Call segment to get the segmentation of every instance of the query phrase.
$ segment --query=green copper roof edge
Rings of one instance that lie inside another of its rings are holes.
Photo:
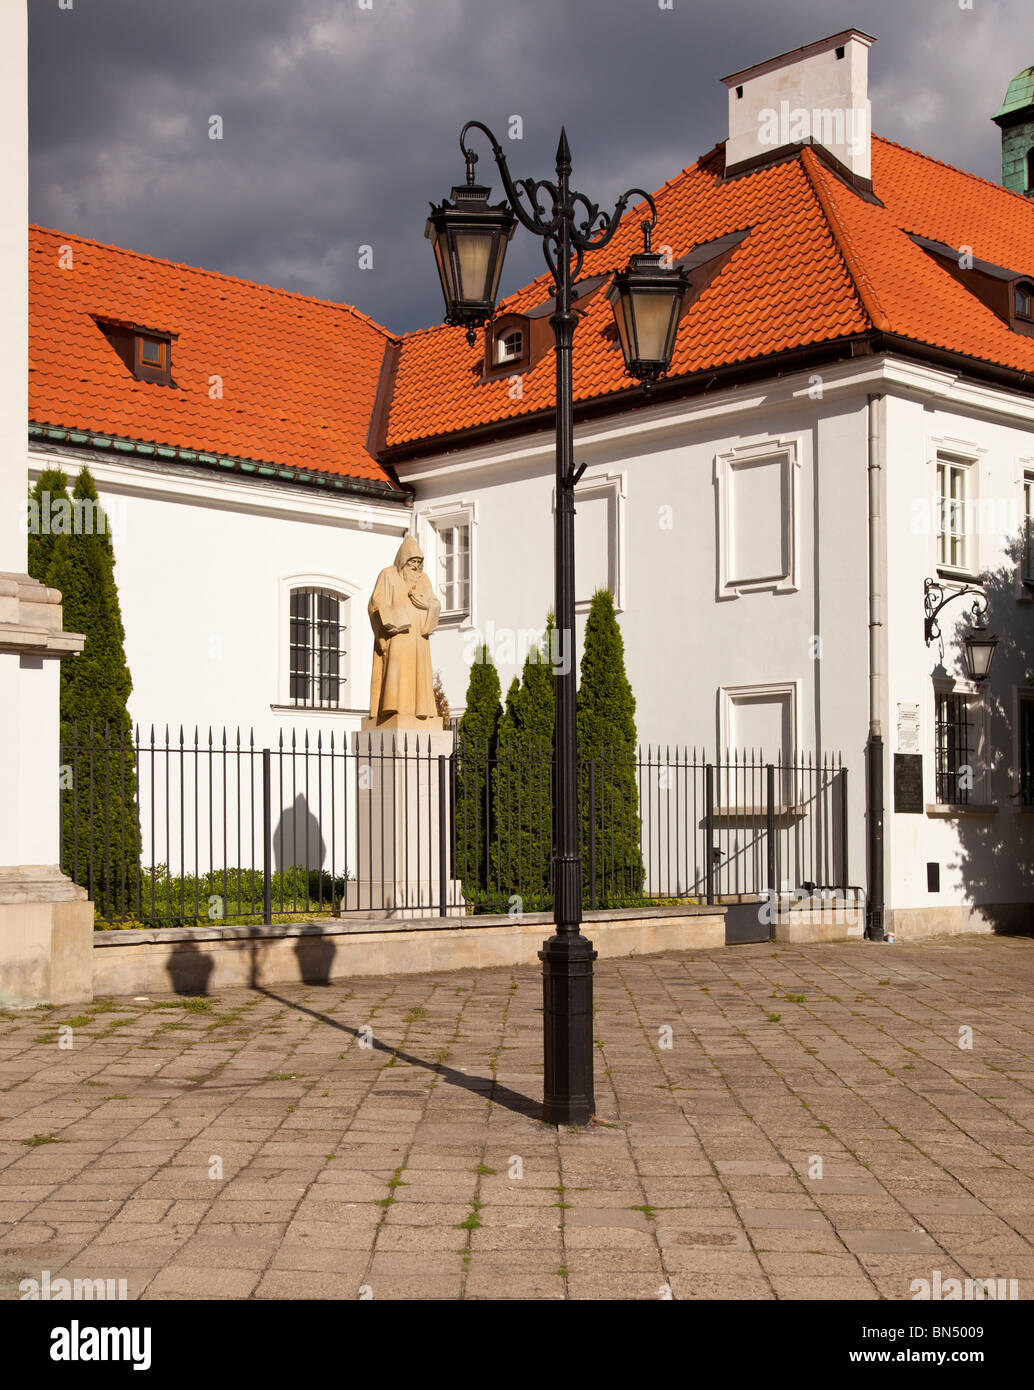
[[[265,477],[278,477],[312,486],[329,487],[338,491],[404,501],[408,490],[400,491],[389,483],[321,473],[315,474],[303,469],[293,469],[287,466],[268,464],[235,457],[191,451],[178,446],[167,446],[102,435],[97,433],[43,425],[30,421],[28,425],[29,438],[48,438],[103,449],[114,449],[121,453],[135,453],[142,456],[202,463]]]

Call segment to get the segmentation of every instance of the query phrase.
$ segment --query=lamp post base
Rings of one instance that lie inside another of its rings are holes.
[[[552,1125],[583,1125],[588,1123],[595,1111],[593,1075],[593,962],[598,956],[590,941],[578,933],[550,936],[538,954],[543,964],[544,1089],[543,1121]]]

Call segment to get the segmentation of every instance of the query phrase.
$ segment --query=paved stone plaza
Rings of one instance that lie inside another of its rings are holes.
[[[125,1278],[129,1298],[388,1299],[909,1298],[913,1278],[1018,1278],[1021,1299],[1034,1284],[1034,940],[973,937],[911,945],[753,946],[600,962],[597,969],[597,1123],[557,1134],[536,1119],[541,1095],[541,984],[537,969],[520,968],[230,991],[208,1000],[115,1001],[0,1016],[0,1292],[15,1300],[23,1278]]]

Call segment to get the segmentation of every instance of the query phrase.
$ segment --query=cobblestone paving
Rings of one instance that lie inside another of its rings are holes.
[[[753,946],[600,962],[596,970],[597,1121],[585,1130],[554,1132],[536,1119],[541,1095],[541,985],[537,970],[521,968],[229,991],[205,1000],[153,999],[0,1014],[0,1298],[17,1299],[23,1278],[125,1278],[130,1298],[621,1299],[902,1299],[915,1278],[1017,1278],[1022,1299],[1034,1285],[1034,940],[973,938],[908,945]]]

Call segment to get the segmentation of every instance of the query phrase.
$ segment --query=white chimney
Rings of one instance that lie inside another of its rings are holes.
[[[871,106],[868,96],[868,50],[875,38],[851,28],[721,79],[729,91],[729,133],[726,149],[726,174],[740,167],[762,162],[775,151],[789,145],[811,142],[822,147],[859,180],[871,181]]]

